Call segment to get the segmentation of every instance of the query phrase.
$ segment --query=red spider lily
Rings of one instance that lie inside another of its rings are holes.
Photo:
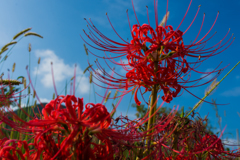
[[[199,40],[199,35],[201,31],[205,17],[205,14],[203,17],[202,24],[197,35],[192,42],[188,45],[184,43],[184,36],[195,20],[200,8],[199,7],[193,20],[189,26],[184,32],[179,29],[187,14],[191,4],[192,0],[191,0],[188,8],[179,26],[174,30],[172,26],[167,24],[167,16],[164,22],[159,25],[158,18],[158,12],[157,7],[158,1],[154,1],[155,23],[155,29],[150,25],[149,16],[148,17],[148,24],[141,25],[138,21],[134,7],[133,8],[138,23],[131,27],[130,22],[129,23],[132,39],[128,42],[124,40],[119,35],[113,27],[107,15],[107,17],[114,31],[123,42],[117,42],[105,36],[95,27],[91,20],[87,21],[90,33],[88,34],[84,31],[86,35],[96,46],[92,45],[84,40],[88,45],[98,50],[115,54],[118,56],[113,57],[108,57],[105,53],[105,57],[94,55],[105,60],[107,59],[114,64],[122,66],[125,71],[127,72],[125,76],[116,73],[119,77],[114,77],[105,72],[105,71],[97,61],[96,62],[98,68],[104,75],[95,70],[91,66],[91,69],[97,74],[93,75],[99,82],[106,83],[111,86],[111,89],[128,89],[132,87],[128,92],[135,90],[135,101],[139,106],[141,102],[137,99],[137,93],[140,89],[142,95],[141,87],[145,87],[145,92],[153,90],[153,86],[156,85],[159,92],[163,89],[164,95],[162,98],[165,102],[170,102],[174,97],[178,96],[181,90],[183,89],[189,92],[187,89],[191,87],[197,87],[209,83],[217,77],[222,69],[218,69],[217,68],[210,72],[200,72],[195,69],[204,61],[210,57],[218,54],[224,51],[232,44],[233,40],[232,35],[224,44],[223,41],[230,31],[217,43],[211,47],[206,47],[207,42],[216,34],[214,33],[209,39],[207,37],[215,24],[218,14],[212,26],[206,34]],[[205,74],[205,76],[194,80],[190,80],[190,72],[193,71],[201,74]],[[211,74],[215,74],[215,76],[203,84],[198,84],[200,80]],[[122,57],[121,58],[126,57],[128,61],[125,65],[123,62],[119,63],[113,59]],[[188,58],[197,58],[197,61],[190,62]],[[167,6],[166,13],[168,13],[168,0],[167,1]],[[113,70],[108,63],[109,69]],[[191,83],[187,86],[185,83]]]
[[[13,160],[20,159],[22,160],[29,159],[30,156],[29,151],[28,145],[26,141],[14,140],[15,139],[9,140],[8,138],[4,138],[0,140],[0,158],[3,160]],[[25,151],[24,155],[22,151],[22,146],[23,147]]]
[[[156,151],[154,150],[151,154],[147,154],[146,150],[158,147],[159,143],[155,143],[156,142],[160,142],[163,144],[165,144],[172,134],[173,133],[168,133],[168,135],[163,137],[158,137],[160,136],[162,132],[166,132],[166,130],[173,119],[177,111],[173,112],[174,108],[169,115],[163,118],[161,118],[157,119],[155,124],[153,124],[154,127],[150,129],[155,131],[149,134],[149,130],[143,129],[145,128],[144,124],[152,117],[147,117],[148,113],[142,118],[141,118],[134,120],[130,120],[126,117],[120,117],[115,120],[118,123],[121,121],[121,124],[112,124],[110,128],[115,128],[124,135],[121,140],[115,141],[114,146],[118,147],[116,152],[115,150],[116,155],[121,155],[121,152],[128,151],[130,156],[130,159],[135,159],[134,156],[140,157],[139,158],[139,159],[143,158],[148,159],[155,157]],[[151,145],[145,145],[146,138],[150,136],[151,136],[153,140],[155,144],[156,145],[149,146]],[[160,107],[156,110],[156,112],[160,109],[163,103],[162,103]],[[163,145],[160,146],[163,147]]]
[[[11,116],[16,120],[14,121],[10,120],[8,115],[1,114],[1,122],[5,123],[17,131],[21,132],[25,132],[32,133],[35,142],[31,144],[35,149],[31,151],[33,159],[39,159],[40,155],[45,155],[44,159],[55,158],[71,159],[72,156],[77,157],[81,159],[103,159],[107,157],[113,157],[111,142],[107,137],[103,136],[111,133],[113,137],[114,135],[118,135],[119,140],[121,136],[113,133],[117,132],[109,128],[111,121],[111,117],[104,105],[100,104],[101,103],[95,104],[89,103],[85,105],[85,109],[83,112],[83,99],[77,98],[72,95],[60,96],[46,105],[43,109],[41,119],[37,118],[33,119],[26,123],[14,114]],[[103,144],[97,144],[92,142],[93,135],[97,137]],[[65,103],[66,108],[63,108],[60,104]]]
[[[29,125],[33,126],[33,130],[37,125],[36,132],[39,128],[44,127],[35,138],[35,144],[41,138],[44,132],[55,131],[64,131],[65,135],[63,135],[63,140],[59,146],[56,150],[57,151],[52,158],[58,157],[58,156],[62,157],[61,153],[72,153],[68,150],[71,148],[77,151],[75,156],[79,157],[80,155],[89,156],[92,158],[95,158],[94,151],[97,148],[102,148],[103,146],[94,144],[90,141],[91,139],[88,134],[92,132],[96,132],[96,130],[100,130],[106,128],[110,125],[111,119],[109,114],[104,106],[100,104],[86,104],[84,113],[83,111],[83,99],[78,98],[78,99],[74,96],[66,95],[68,96],[59,96],[56,100],[52,100],[49,104],[46,105],[42,112],[43,114],[43,120],[35,120],[28,122]],[[66,108],[67,109],[61,108],[60,104],[65,102]],[[106,150],[105,154],[100,156],[108,156],[110,150]],[[93,149],[90,148],[91,144],[95,146]],[[105,147],[111,148],[111,146],[106,144]],[[82,135],[85,138],[82,141]],[[59,99],[62,97],[64,99]],[[102,141],[107,142],[102,139]],[[103,152],[98,153],[104,153]]]
[[[155,130],[155,134],[153,142],[154,144],[151,152],[145,156],[140,157],[147,160],[151,158],[156,159],[189,159],[191,160],[211,158],[210,159],[216,158],[214,159],[233,159],[240,156],[239,149],[234,151],[227,151],[223,148],[223,144],[220,139],[215,135],[210,135],[208,130],[206,128],[207,124],[207,119],[201,119],[201,118],[190,120],[192,119],[181,118],[175,115],[173,119],[167,118],[165,114],[161,114],[157,116],[157,123],[153,126],[160,124],[158,123],[164,122],[164,119],[170,120],[170,123],[166,123],[167,126],[161,127],[160,125],[160,130],[158,130],[158,126]]]
[[[7,84],[2,83],[0,79],[0,107],[3,107],[7,109],[11,109],[9,107],[12,103],[16,102],[18,98],[22,98],[22,96],[19,96],[19,93],[26,89],[27,87],[22,90],[18,91],[19,90],[13,87],[14,84],[10,84],[14,82],[15,82],[15,81],[16,80],[12,80],[8,79],[10,80],[4,80],[6,81],[5,83]],[[7,93],[7,87],[9,87],[9,91]],[[12,82],[10,81],[14,81],[13,82]],[[16,81],[17,82],[18,82],[20,81]]]
[[[204,154],[207,158],[208,159],[212,159],[213,156],[216,159],[220,159],[224,157],[224,158],[231,159],[234,157],[239,157],[240,155],[240,153],[233,153],[233,151],[229,152],[230,151],[225,151],[222,142],[220,138],[219,138],[215,135],[210,135],[207,133],[203,136],[200,135],[200,133],[198,138],[200,138],[199,141],[197,141],[194,147],[193,151],[194,152],[190,154],[195,154],[199,152],[199,151],[202,153],[206,153]]]

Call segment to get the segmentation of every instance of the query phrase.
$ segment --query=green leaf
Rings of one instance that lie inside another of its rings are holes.
[[[184,116],[184,106],[182,109],[182,112],[180,116],[182,119]]]

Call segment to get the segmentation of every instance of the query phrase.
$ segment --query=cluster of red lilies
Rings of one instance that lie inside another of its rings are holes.
[[[156,28],[151,27],[148,16],[148,24],[140,25],[136,16],[138,24],[131,26],[129,22],[132,39],[129,43],[122,39],[113,28],[116,33],[123,41],[123,43],[114,41],[103,35],[93,24],[91,20],[87,22],[90,33],[89,35],[84,31],[87,36],[98,48],[84,40],[86,43],[94,48],[104,52],[105,57],[95,55],[100,58],[103,58],[109,67],[115,74],[108,74],[101,66],[97,60],[96,64],[99,70],[95,70],[92,66],[88,67],[96,74],[91,74],[95,79],[108,85],[108,89],[116,89],[121,92],[123,97],[127,93],[135,91],[135,101],[137,105],[141,104],[137,96],[138,91],[143,95],[141,89],[145,88],[145,92],[151,92],[151,103],[149,104],[145,101],[149,105],[149,109],[147,113],[144,117],[133,120],[121,116],[113,120],[113,113],[119,105],[119,103],[110,114],[102,103],[88,103],[84,106],[83,98],[78,98],[73,95],[64,96],[60,95],[49,103],[38,113],[33,112],[34,116],[24,113],[28,116],[28,120],[22,119],[9,108],[0,110],[0,123],[5,124],[15,131],[19,132],[22,135],[17,139],[11,139],[1,131],[0,148],[0,158],[6,160],[10,159],[35,160],[41,159],[76,160],[100,159],[104,160],[137,159],[186,159],[190,160],[201,159],[233,159],[240,156],[239,150],[226,151],[220,138],[206,130],[207,123],[207,119],[196,118],[194,111],[190,118],[183,115],[176,116],[177,111],[174,108],[171,113],[167,115],[158,112],[162,105],[157,108],[156,103],[158,101],[157,94],[163,91],[162,101],[168,103],[175,97],[179,96],[182,89],[188,92],[187,88],[200,86],[208,83],[215,79],[223,68],[214,70],[210,72],[201,72],[196,70],[202,62],[213,56],[222,52],[230,46],[233,41],[232,35],[227,41],[223,43],[229,32],[226,35],[222,40],[211,47],[205,48],[206,44],[215,34],[206,39],[215,24],[216,19],[207,33],[198,41],[199,34],[202,28],[205,16],[204,16],[199,32],[193,41],[188,45],[184,44],[183,37],[194,21],[199,11],[199,7],[195,17],[188,28],[183,33],[179,29],[186,15],[175,31],[171,25],[167,25],[168,10],[166,10],[166,15],[162,23],[158,23],[157,1],[154,0],[154,5]],[[106,60],[121,66],[126,71],[126,75],[120,75],[108,64]],[[190,80],[190,73],[191,71],[206,75],[198,79]],[[198,84],[199,81],[210,74],[216,74],[210,80],[202,84]],[[127,63],[118,62],[114,60],[121,57],[126,57]],[[106,51],[118,55],[114,57],[107,56]],[[188,57],[198,59],[191,63]],[[3,98],[2,102],[10,98]],[[28,137],[28,139],[21,139],[21,137]],[[7,128],[1,127],[1,129],[7,130]],[[96,85],[100,85],[94,81]]]
[[[78,160],[93,159],[146,159],[214,159],[233,159],[240,155],[238,151],[226,151],[220,138],[207,132],[205,120],[200,118],[191,120],[187,118],[177,117],[174,110],[168,115],[164,114],[158,114],[156,122],[152,127],[155,131],[149,135],[145,128],[148,118],[144,117],[136,120],[130,120],[126,117],[119,117],[114,120],[104,105],[89,103],[84,106],[83,99],[77,98],[73,95],[66,96],[59,96],[44,107],[39,115],[35,115],[31,120],[25,121],[19,118],[13,111],[7,112],[1,112],[1,122],[6,124],[16,131],[29,136],[26,140],[11,139],[6,136],[0,140],[0,155],[1,159],[10,160],[23,159],[21,160],[55,159],[70,160],[74,159]],[[152,136],[152,145],[145,145],[146,138]]]

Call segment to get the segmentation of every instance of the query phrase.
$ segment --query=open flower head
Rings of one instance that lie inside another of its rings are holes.
[[[73,95],[69,95],[65,96],[59,96],[44,107],[41,114],[26,122],[21,119],[15,114],[7,114],[1,113],[0,121],[6,124],[22,134],[26,134],[30,136],[34,139],[34,142],[29,144],[34,148],[31,152],[31,159],[38,159],[42,155],[46,159],[53,158],[71,159],[72,156],[77,157],[82,157],[82,159],[98,159],[112,157],[112,151],[111,142],[108,137],[101,135],[104,134],[110,134],[114,135],[116,131],[109,129],[108,128],[111,122],[111,117],[105,106],[99,103],[95,104],[91,103],[86,104],[84,110],[83,98],[77,98]],[[104,144],[99,144],[92,141],[92,137],[97,137]],[[60,104],[64,103],[65,107]]]
[[[147,7],[148,23],[142,24],[139,23],[133,4],[133,9],[136,17],[137,23],[132,26],[130,25],[129,16],[128,18],[131,35],[131,39],[129,42],[123,39],[116,31],[110,21],[108,15],[107,17],[114,31],[122,41],[122,42],[115,41],[107,37],[97,29],[91,20],[86,20],[88,24],[89,34],[84,31],[85,34],[93,44],[90,43],[83,39],[91,47],[104,52],[104,57],[95,54],[89,50],[88,51],[99,58],[103,58],[111,70],[114,71],[107,62],[108,59],[110,62],[120,66],[126,71],[125,76],[115,72],[116,77],[109,74],[102,68],[98,61],[95,61],[98,68],[98,71],[90,67],[96,74],[93,74],[96,80],[110,85],[112,89],[126,89],[130,92],[135,89],[135,100],[138,105],[141,103],[138,99],[137,94],[140,89],[145,87],[145,92],[152,90],[154,85],[156,85],[159,92],[163,89],[163,94],[162,99],[166,102],[170,102],[175,97],[179,95],[180,91],[185,90],[189,93],[188,88],[193,87],[197,87],[208,83],[215,79],[223,68],[219,69],[216,67],[212,72],[201,72],[196,70],[202,62],[206,60],[210,57],[219,54],[228,48],[232,43],[234,39],[233,36],[225,40],[229,32],[217,43],[210,47],[206,47],[207,42],[211,40],[216,33],[210,36],[209,35],[218,17],[219,13],[218,13],[211,27],[204,36],[200,37],[200,33],[202,29],[205,17],[205,13],[203,17],[202,23],[196,37],[193,37],[192,43],[188,44],[184,41],[184,36],[192,25],[196,18],[200,9],[200,5],[194,18],[187,29],[181,31],[180,27],[186,16],[193,0],[191,0],[188,8],[183,18],[178,27],[174,29],[172,25],[167,25],[167,16],[165,16],[163,21],[159,25],[158,16],[158,1],[154,1],[155,24],[150,24],[150,22]],[[190,71],[206,75],[198,79],[190,80]],[[210,75],[210,74],[214,74],[215,76],[206,82],[199,84],[200,80]],[[122,58],[127,59],[127,63],[119,62],[115,59]],[[107,53],[115,54],[115,56],[107,56]],[[165,13],[168,15],[168,5]],[[95,82],[97,85],[102,86],[102,85]]]

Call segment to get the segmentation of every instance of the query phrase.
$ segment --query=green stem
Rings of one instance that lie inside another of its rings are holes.
[[[66,80],[65,91],[65,97],[67,94],[67,82]]]
[[[149,135],[150,134],[154,132],[154,130],[150,131],[149,131],[152,128],[152,127],[156,120],[156,117],[154,113],[155,113],[156,109],[156,103],[155,103],[157,99],[157,88],[158,84],[155,84],[152,89],[152,94],[150,106],[149,117],[148,121],[148,125],[147,130]],[[156,74],[158,67],[158,61],[155,61],[154,64],[154,71]],[[146,144],[147,146],[150,140],[150,145],[151,143],[151,136],[149,136],[146,140]]]
[[[9,57],[12,54],[12,52],[10,53],[10,51],[15,47],[16,44],[13,45],[12,48],[7,52],[6,55],[3,57],[8,56]],[[0,64],[2,63],[1,68],[0,68],[0,73],[4,64],[5,60],[4,60],[5,58],[2,58],[2,60],[0,61]],[[21,37],[17,42],[19,42],[23,37]],[[12,42],[12,41],[11,41]],[[3,63],[2,63],[3,62]]]
[[[93,90],[95,103],[96,103],[96,94],[94,84],[93,86]]]
[[[155,113],[156,109],[156,105],[155,103],[157,99],[157,89],[156,91],[157,85],[154,85],[153,87],[151,101],[150,107],[153,108],[149,111],[149,115],[148,124],[147,131],[151,129],[153,124],[154,124],[156,120],[156,116],[154,115],[155,116],[151,116]],[[148,139],[147,137],[146,144],[147,146],[148,144],[148,142],[151,141],[151,140],[150,136]],[[149,131],[148,134],[149,134],[153,133],[153,129],[152,131]]]
[[[193,108],[185,117],[188,117],[193,111],[199,107],[199,106],[204,100],[217,86],[227,77],[229,73],[231,73],[236,66],[240,63],[240,61],[225,75],[217,84],[216,82],[216,84],[212,89],[205,94],[205,95]]]
[[[90,104],[91,94],[91,84],[90,82],[90,86],[89,95],[89,102]]]
[[[38,72],[39,66],[39,65],[38,63],[36,75],[35,79],[34,88],[36,91],[36,84]],[[34,97],[32,100],[32,107],[34,104]]]

